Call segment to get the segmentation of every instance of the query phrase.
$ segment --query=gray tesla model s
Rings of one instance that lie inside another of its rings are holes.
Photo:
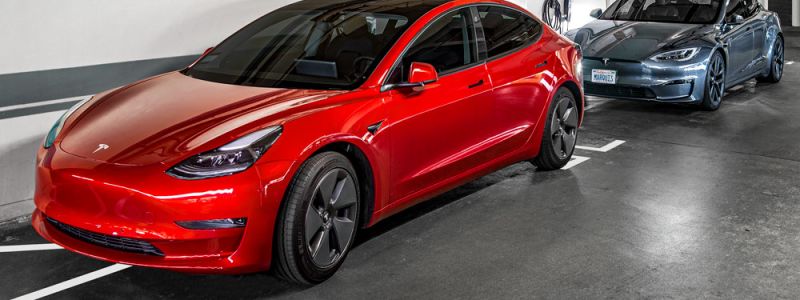
[[[567,32],[567,36],[582,46],[584,54],[584,81],[586,94],[604,97],[667,102],[699,104],[705,110],[715,110],[719,108],[726,89],[754,77],[763,82],[779,82],[782,76],[784,63],[784,40],[777,14],[767,11],[755,0],[617,0],[606,11],[594,10],[591,15],[598,19],[581,28]]]

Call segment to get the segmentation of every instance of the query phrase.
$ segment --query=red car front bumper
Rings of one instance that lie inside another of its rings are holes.
[[[36,210],[33,215],[33,225],[36,231],[45,238],[69,250],[102,260],[118,263],[188,272],[237,274],[269,270],[271,260],[273,228],[293,162],[272,162],[262,163],[242,173],[231,176],[205,180],[191,181],[176,179],[165,173],[168,166],[124,166],[108,164],[74,156],[52,148],[40,151],[37,169],[37,185],[35,195]],[[206,230],[192,230],[181,227],[175,222],[214,220],[229,218],[248,218],[245,228]],[[136,250],[143,245],[157,250],[147,252]]]

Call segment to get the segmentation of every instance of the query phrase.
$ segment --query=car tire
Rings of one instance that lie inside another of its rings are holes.
[[[551,102],[542,140],[539,155],[530,162],[536,166],[538,171],[549,171],[563,168],[571,160],[577,141],[577,137],[579,122],[579,116],[580,112],[574,95],[567,89],[562,87],[557,92]]]
[[[699,106],[704,110],[711,111],[715,111],[719,109],[726,90],[726,81],[727,70],[724,58],[720,52],[714,52],[714,53],[709,61],[704,92],[704,97]]]
[[[326,152],[314,156],[304,163],[288,188],[276,228],[273,268],[278,276],[291,282],[306,285],[321,283],[334,275],[344,261],[352,246],[358,229],[360,201],[358,178],[352,164],[344,155],[334,152]]]
[[[784,68],[785,50],[784,40],[780,37],[778,37],[775,42],[773,46],[773,56],[771,61],[769,74],[766,76],[757,78],[757,81],[761,82],[770,83],[778,83],[782,79]]]

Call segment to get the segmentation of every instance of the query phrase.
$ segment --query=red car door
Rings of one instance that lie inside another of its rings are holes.
[[[424,90],[398,89],[391,91],[391,99],[387,105],[389,116],[387,131],[392,134],[391,172],[392,182],[391,201],[415,198],[450,180],[456,180],[459,174],[487,160],[483,146],[490,135],[490,124],[492,103],[490,82],[483,62],[479,59],[475,37],[474,23],[469,9],[462,9],[447,14],[435,21],[418,36],[403,56],[388,83],[405,83],[411,63],[416,62],[428,63],[436,67],[440,77],[437,82],[425,86]]]
[[[493,120],[496,127],[498,144],[493,150],[498,155],[528,146],[528,142],[542,112],[546,111],[545,106],[556,81],[552,69],[552,64],[558,63],[556,57],[550,57],[554,51],[542,48],[549,43],[544,41],[542,25],[526,14],[515,10],[498,6],[478,6],[478,11],[486,41],[488,56],[487,69],[491,77],[494,88],[494,97]]]

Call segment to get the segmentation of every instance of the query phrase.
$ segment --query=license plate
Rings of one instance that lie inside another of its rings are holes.
[[[607,70],[593,69],[592,72],[592,83],[612,84],[616,84],[616,79],[617,71]]]

